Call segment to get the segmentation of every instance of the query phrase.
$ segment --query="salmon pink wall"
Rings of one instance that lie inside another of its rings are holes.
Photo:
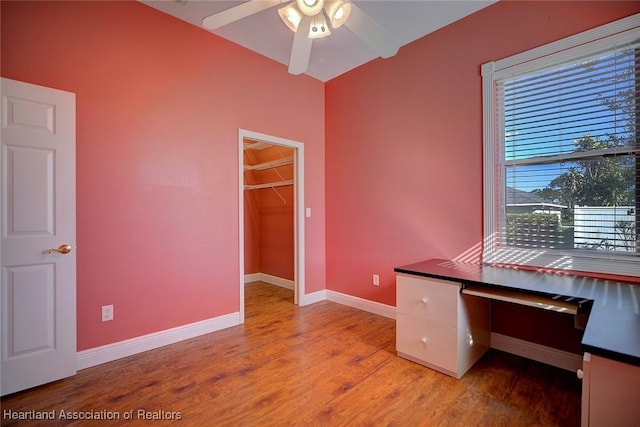
[[[256,190],[258,194],[260,217],[260,265],[262,273],[289,280],[294,280],[294,207],[294,190],[293,185],[279,187],[264,189]],[[282,180],[290,180],[294,178],[294,169],[292,164],[260,172],[260,182],[276,182]],[[277,160],[283,157],[290,157],[294,155],[293,150],[274,147],[273,154],[261,161]]]
[[[245,275],[260,273],[260,249],[259,245],[260,239],[260,231],[259,224],[260,218],[256,195],[253,191],[244,193],[244,271]]]
[[[137,2],[2,2],[1,31],[2,76],[73,92],[77,101],[77,261],[78,351],[239,311],[238,132],[240,128],[304,142],[306,157],[306,202],[317,214],[306,225],[306,290],[310,293],[325,287],[324,204],[324,84],[308,77],[288,75],[286,67]],[[116,318],[112,322],[100,323],[100,306],[113,303]]]
[[[286,205],[272,190],[258,190],[260,194],[260,264],[262,273],[289,280],[294,280],[294,223],[293,198],[293,186],[278,188],[279,194],[288,201]]]
[[[280,278],[293,281],[295,277],[294,256],[294,212],[291,206],[293,202],[292,188],[284,191],[279,190],[282,197],[290,199],[287,205],[283,205],[282,200],[276,195],[266,193],[273,190],[255,190],[256,194],[245,194],[245,274],[263,273]]]
[[[260,239],[260,216],[257,191],[243,191],[244,203],[244,275],[260,273],[260,249],[259,245]],[[243,165],[253,165],[260,162],[256,159],[256,150],[243,150]],[[258,184],[255,175],[252,171],[245,171],[243,174],[244,184]]]
[[[482,238],[482,101],[480,68],[483,63],[509,56],[632,14],[640,10],[639,2],[588,1],[584,2],[507,1],[497,3],[402,48],[396,56],[385,60],[379,59],[328,82],[325,87],[326,107],[327,289],[395,306],[395,282],[394,267],[430,258],[451,258],[476,251]],[[380,275],[380,287],[371,286],[373,273]]]
[[[294,192],[293,185],[245,191],[245,274],[262,273],[284,279],[295,280],[294,225]],[[250,170],[245,172],[244,176],[246,184],[262,184],[294,179],[294,164],[290,164],[261,170]],[[245,164],[254,165],[280,160],[284,158],[294,157],[294,149],[278,146],[275,146],[260,150],[244,150]]]

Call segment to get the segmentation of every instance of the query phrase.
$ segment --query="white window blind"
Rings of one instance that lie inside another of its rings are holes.
[[[483,66],[485,123],[485,262],[519,264],[640,276],[640,249],[637,230],[640,217],[640,22],[638,15],[520,55]]]

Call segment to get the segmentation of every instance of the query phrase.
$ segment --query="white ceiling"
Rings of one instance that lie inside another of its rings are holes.
[[[434,31],[492,4],[495,0],[354,0],[352,1],[398,41],[399,46],[406,45]],[[277,13],[279,5],[263,11],[220,28],[211,32],[283,64],[288,65],[294,33],[289,30],[280,19]],[[376,58],[378,54],[374,52],[345,26],[341,26],[328,37],[314,40],[309,65],[306,74],[324,82],[329,80]],[[168,14],[202,28],[203,18],[244,2],[242,1],[210,0],[139,0],[143,3]]]

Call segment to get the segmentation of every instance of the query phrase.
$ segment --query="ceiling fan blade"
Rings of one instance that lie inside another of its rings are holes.
[[[250,0],[245,2],[204,18],[202,23],[203,27],[210,30],[214,30],[236,21],[270,8],[287,0]]]
[[[292,47],[288,70],[290,74],[301,74],[307,71],[312,47],[312,40],[308,36],[311,21],[311,17],[304,15],[295,33]]]
[[[351,14],[344,24],[359,38],[383,58],[388,58],[393,56],[398,52],[399,44],[388,32],[351,1]]]

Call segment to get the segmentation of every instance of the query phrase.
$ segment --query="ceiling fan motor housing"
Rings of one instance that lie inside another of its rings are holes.
[[[296,0],[297,5],[300,11],[304,14],[308,16],[314,16],[321,12],[324,5],[324,0]]]
[[[211,31],[283,3],[287,3],[286,7],[278,7],[278,13],[284,24],[294,33],[294,37],[289,62],[289,71],[292,75],[307,72],[313,39],[329,36],[333,30],[345,24],[353,34],[359,38],[382,58],[387,58],[396,54],[400,44],[376,22],[350,0],[249,0],[204,18],[203,26]]]

